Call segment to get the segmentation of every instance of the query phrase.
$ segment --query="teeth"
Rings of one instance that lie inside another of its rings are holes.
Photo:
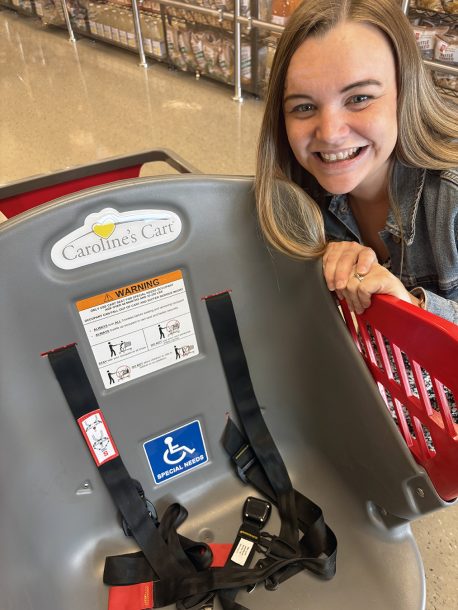
[[[334,162],[339,160],[343,160],[350,159],[356,156],[360,148],[356,147],[355,148],[351,148],[344,151],[340,151],[337,153],[332,153],[328,154],[324,153],[319,153],[322,159],[327,162]]]

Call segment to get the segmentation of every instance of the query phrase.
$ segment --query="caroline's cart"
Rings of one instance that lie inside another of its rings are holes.
[[[251,179],[188,174],[179,176],[136,178],[98,185],[46,203],[32,196],[23,207],[31,208],[0,225],[1,292],[0,518],[0,606],[5,609],[68,610],[140,609],[152,607],[167,575],[168,556],[164,555],[160,579],[151,585],[147,562],[142,586],[116,582],[104,585],[105,558],[138,551],[134,524],[119,515],[107,472],[121,461],[137,488],[155,529],[169,506],[186,505],[189,516],[166,541],[179,555],[186,546],[185,576],[173,586],[185,586],[190,539],[203,557],[212,547],[215,565],[223,565],[229,547],[232,568],[257,549],[251,568],[267,553],[268,561],[277,561],[271,542],[284,526],[275,507],[268,525],[266,497],[256,486],[263,455],[254,437],[265,421],[294,488],[317,505],[316,528],[324,537],[315,547],[315,557],[278,585],[266,576],[267,586],[238,587],[237,603],[252,609],[343,610],[422,610],[425,606],[425,584],[421,560],[409,522],[448,505],[458,495],[456,414],[442,394],[455,392],[458,337],[455,328],[423,313],[376,298],[384,314],[375,321],[363,319],[352,333],[373,370],[375,383],[323,281],[320,265],[295,262],[268,250],[257,226]],[[248,394],[251,382],[260,406],[253,437],[239,421],[247,451],[227,456],[227,418],[237,421],[237,382],[242,378]],[[0,199],[8,197],[7,217],[17,210],[14,198],[47,187],[46,183],[0,188]],[[439,401],[430,405],[420,380],[428,369]],[[224,334],[237,346],[237,371],[231,377]],[[244,523],[257,521],[253,545],[242,545]],[[402,368],[406,353],[417,384],[417,395]],[[214,309],[222,300],[229,315],[223,324]],[[383,385],[393,401],[391,413],[376,385]],[[78,168],[78,180],[94,174],[94,167]],[[211,595],[197,607],[220,607]],[[388,320],[403,315],[401,329]],[[73,358],[62,375],[61,359]],[[441,359],[429,356],[437,343]],[[335,535],[339,544],[334,577]],[[410,326],[407,344],[402,331]],[[238,474],[231,463],[238,460]]]

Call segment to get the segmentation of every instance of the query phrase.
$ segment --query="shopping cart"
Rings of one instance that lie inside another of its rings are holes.
[[[408,394],[402,371],[400,382],[390,375],[378,331],[391,341],[395,363],[400,363],[396,346],[432,373],[439,396],[442,383],[456,394],[450,360],[443,358],[445,368],[416,355],[420,336],[412,332],[405,345],[401,332],[379,318],[362,350],[371,360],[374,340],[389,380],[382,379],[380,366],[370,368],[395,399],[396,424],[326,289],[319,263],[302,263],[268,251],[258,232],[251,179],[187,174],[167,177],[132,178],[76,192],[34,208],[0,225],[2,370],[0,425],[0,596],[4,608],[63,609],[106,609],[108,591],[101,581],[105,556],[136,551],[135,542],[122,531],[117,513],[77,428],[44,352],[76,342],[84,369],[129,473],[138,480],[159,514],[173,501],[181,501],[190,512],[179,533],[203,542],[232,543],[240,523],[240,508],[250,491],[234,474],[219,441],[232,403],[203,297],[230,290],[253,383],[266,420],[296,487],[320,505],[339,542],[337,573],[329,582],[302,571],[272,592],[258,586],[254,593],[242,592],[237,601],[254,610],[280,608],[335,610],[424,610],[425,584],[421,559],[409,525],[412,520],[448,505],[457,490],[456,473],[437,458],[456,440],[456,427],[442,402],[424,415],[415,397],[401,398],[399,386]],[[456,338],[445,323],[430,325],[420,313],[421,323],[428,326],[428,350],[439,332],[448,336],[446,350],[456,349]],[[405,442],[400,433],[407,428],[396,400],[409,410],[417,443]],[[0,188],[0,200],[8,196],[7,217],[16,211],[14,188]],[[201,459],[180,472],[178,467],[199,442]],[[139,318],[141,307],[151,294],[166,299]],[[159,469],[152,450],[159,442],[167,469]],[[420,437],[422,425],[428,428],[434,448]],[[377,298],[372,311],[396,306]],[[420,319],[401,305],[403,321]],[[80,179],[93,174],[94,166],[78,170]],[[280,525],[274,513],[268,530]],[[20,197],[28,192],[26,181],[22,183]],[[434,456],[438,468],[427,468]],[[439,436],[446,428],[448,441]],[[33,196],[24,207],[34,206]]]

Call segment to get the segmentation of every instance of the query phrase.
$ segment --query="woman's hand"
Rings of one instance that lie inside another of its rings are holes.
[[[374,294],[387,294],[398,298],[401,300],[418,305],[420,301],[408,292],[400,280],[380,264],[377,263],[372,265],[370,271],[364,275],[359,273],[355,268],[352,276],[348,281],[346,287],[342,292],[342,296],[346,300],[351,311],[360,314],[371,305],[371,296]]]
[[[365,276],[368,273],[374,264],[377,264],[377,256],[373,250],[356,242],[343,241],[341,242],[330,242],[323,257],[323,269],[325,280],[330,291],[335,291],[339,299],[343,298],[343,291],[355,272]]]

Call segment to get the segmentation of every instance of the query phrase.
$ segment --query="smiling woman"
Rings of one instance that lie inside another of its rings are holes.
[[[373,26],[350,22],[340,24],[325,34],[306,39],[292,56],[286,75],[284,103],[284,115],[287,137],[293,153],[300,165],[316,178],[322,187],[332,194],[349,193],[371,199],[379,197],[386,185],[391,154],[395,146],[397,137],[397,90],[394,58],[388,42],[380,31]]]
[[[291,18],[279,43],[272,68],[259,144],[256,185],[258,210],[261,226],[268,241],[286,254],[304,258],[323,256],[324,275],[330,290],[335,290],[339,298],[346,298],[351,309],[359,313],[369,306],[372,293],[386,293],[428,309],[458,323],[458,253],[456,228],[458,224],[458,186],[457,113],[437,93],[423,64],[409,23],[396,0],[304,0]]]

